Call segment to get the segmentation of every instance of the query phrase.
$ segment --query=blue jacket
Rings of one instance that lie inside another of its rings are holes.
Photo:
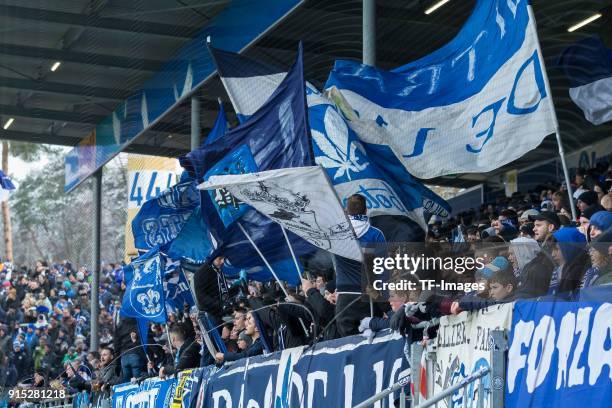
[[[362,270],[363,266],[361,262],[339,256],[335,256],[336,282],[336,289],[338,293],[345,292],[362,293]],[[382,257],[386,256],[386,241],[383,233],[379,229],[370,225],[362,235],[359,231],[356,231],[359,242],[365,257],[371,256]],[[367,222],[367,217],[365,217],[363,222]]]

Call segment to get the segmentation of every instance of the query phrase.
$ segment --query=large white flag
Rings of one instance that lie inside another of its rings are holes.
[[[236,175],[211,176],[207,181],[199,185],[199,188],[209,190],[224,187],[236,198],[246,203],[292,232],[318,247],[343,257],[361,261],[362,255],[360,247],[350,223],[323,169],[318,166],[286,168],[255,173]]]
[[[360,121],[354,121],[351,125],[363,143],[386,146],[398,151],[399,157],[412,175],[426,179],[448,174],[491,171],[522,156],[539,145],[546,136],[554,132],[554,114],[552,107],[550,90],[546,88],[545,71],[539,53],[535,25],[528,12],[528,0],[479,0],[472,14],[457,36],[445,46],[416,61],[392,71],[386,71],[352,61],[336,61],[326,85],[326,89],[338,88],[361,121],[370,121],[379,131],[359,129]]]

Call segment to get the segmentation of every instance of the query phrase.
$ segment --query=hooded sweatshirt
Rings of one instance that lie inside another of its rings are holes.
[[[370,254],[376,256],[385,256],[386,252],[385,245],[386,241],[384,235],[381,230],[370,225],[369,217],[365,215],[351,215],[349,218],[361,247],[365,255]],[[362,265],[360,262],[339,256],[335,256],[336,276],[336,289],[338,293],[344,293],[361,294],[362,278]]]
[[[531,260],[535,258],[540,251],[540,247],[536,240],[530,238],[524,237],[520,237],[510,241],[510,247],[517,261],[518,267],[514,270],[515,276],[519,277],[521,273],[524,268]]]
[[[565,276],[564,272],[568,271],[568,267],[572,265],[573,261],[580,255],[584,253],[586,246],[586,238],[576,227],[563,227],[554,233],[553,234],[562,254],[564,260],[564,264],[555,268],[552,275],[548,293],[550,295],[554,295],[559,291],[561,284],[561,280],[564,278],[572,278],[569,276]]]

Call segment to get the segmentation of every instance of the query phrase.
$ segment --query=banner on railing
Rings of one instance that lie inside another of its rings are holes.
[[[356,336],[320,343],[313,347],[305,348],[299,347],[268,355],[248,358],[226,365],[217,371],[214,366],[185,371],[175,380],[147,380],[140,384],[125,384],[114,387],[113,407],[147,408],[168,407],[189,407],[193,400],[195,406],[218,408],[245,407],[255,408],[322,407],[351,407],[407,376],[409,371],[408,363],[404,354],[405,340],[398,335],[387,334],[376,337],[371,341],[363,336]],[[393,394],[388,401],[393,407]]]
[[[553,406],[557,408],[583,406],[596,407],[609,406],[612,399],[612,304],[603,300],[600,292],[589,300],[582,300],[578,302],[540,302],[526,301],[516,302],[508,355],[506,403],[507,407],[530,406]],[[612,299],[612,286],[607,287],[607,300]],[[589,299],[589,291],[583,291],[580,299]]]
[[[254,408],[275,407],[350,407],[381,391],[408,374],[408,364],[404,354],[405,341],[399,335],[384,335],[373,339],[372,343],[362,336],[357,336],[321,343],[308,349],[298,348],[287,350],[267,356],[256,357],[241,361],[218,372],[208,384],[204,406],[213,408],[248,407]],[[393,396],[389,397],[392,406]]]
[[[474,312],[463,312],[456,316],[445,316],[440,319],[440,325],[436,341],[437,350],[433,376],[433,395],[437,394],[462,380],[482,367],[490,367],[490,333],[494,330],[509,330],[512,319],[512,303],[491,306]],[[491,388],[490,374],[482,378],[482,382],[471,382],[466,389],[460,389],[451,396],[451,407],[464,407],[477,406],[478,388],[481,383],[485,390],[485,405],[488,406],[488,393]],[[440,401],[440,406],[448,406],[448,400]]]
[[[156,408],[169,407],[172,402],[176,385],[176,379],[161,380],[156,378],[154,379],[148,379],[139,384],[135,383],[129,383],[118,385],[113,388],[113,396],[112,401],[113,407],[137,408]]]

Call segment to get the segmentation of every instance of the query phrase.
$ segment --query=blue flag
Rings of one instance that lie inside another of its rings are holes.
[[[571,98],[583,111],[586,119],[592,123],[598,125],[612,120],[612,49],[607,48],[599,36],[590,36],[575,43],[565,49],[559,59],[558,64],[570,82],[569,94]]]
[[[152,249],[157,246],[162,247],[172,242],[189,220],[194,210],[199,204],[199,194],[192,179],[179,183],[162,192],[158,197],[144,203],[132,222],[132,230],[134,237],[135,247],[142,250]]]
[[[478,0],[471,16],[455,38],[441,48],[424,57],[392,71],[387,71],[353,61],[337,60],[325,86],[327,90],[337,89],[356,113],[358,120],[374,123],[379,128],[377,132],[358,132],[361,142],[389,147],[412,175],[424,179],[450,174],[473,172],[480,173],[491,171],[518,158],[539,145],[546,136],[554,132],[554,114],[550,93],[546,86],[545,75],[538,51],[538,41],[535,26],[528,11],[528,1]]]
[[[356,193],[362,194],[366,199],[370,216],[385,215],[401,215],[411,218],[425,228],[423,208],[435,214],[447,216],[450,211],[448,203],[411,176],[392,153],[381,156],[382,149],[370,150],[361,143],[357,135],[347,123],[333,103],[325,97],[313,86],[307,83],[306,87],[309,125],[311,130],[316,163],[325,168],[343,204],[349,196]],[[235,53],[214,49],[213,53],[221,79],[241,120],[246,120],[260,107],[266,102],[273,90],[283,79],[286,74],[282,69],[274,67]]]
[[[195,303],[189,284],[182,268],[179,266],[170,271],[166,270],[165,287],[165,299],[168,305],[169,305],[175,310],[183,310],[185,305],[194,306]]]
[[[5,190],[11,190],[15,189],[15,186],[10,178],[1,170],[0,171],[0,187]]]
[[[180,159],[182,166],[191,173],[198,183],[213,175],[246,173],[275,169],[313,165],[313,159],[306,110],[301,45],[297,59],[292,69],[274,91],[265,104],[244,123],[228,132],[214,143],[189,153]],[[244,228],[270,262],[288,258],[290,254],[279,225],[242,203],[234,201],[222,191],[202,191],[201,196],[202,214],[219,246],[218,253],[223,254],[237,267],[251,267],[263,263],[242,232],[240,226]],[[314,247],[292,234],[287,232],[297,254],[313,251]],[[234,221],[240,217],[239,225]]]
[[[129,268],[125,268],[125,275],[127,287],[123,299],[121,309],[121,315],[155,323],[166,323],[165,297],[164,294],[162,270],[164,269],[164,260],[160,253],[158,248],[154,248],[131,263]]]
[[[226,133],[228,129],[228,125],[223,103],[219,100],[219,111],[216,120],[212,129],[205,140],[202,142],[202,146],[205,146],[211,144]]]
[[[263,282],[273,279],[272,275],[268,268],[264,265],[259,265],[244,269],[242,268],[237,268],[226,262],[221,269],[226,276],[231,279],[237,279],[241,277],[241,271],[246,272],[246,279]],[[285,259],[272,263],[271,266],[281,281],[285,281],[291,285],[296,286],[300,284],[300,276],[303,272],[303,268],[298,262],[299,272],[296,268],[295,262],[291,259]]]

